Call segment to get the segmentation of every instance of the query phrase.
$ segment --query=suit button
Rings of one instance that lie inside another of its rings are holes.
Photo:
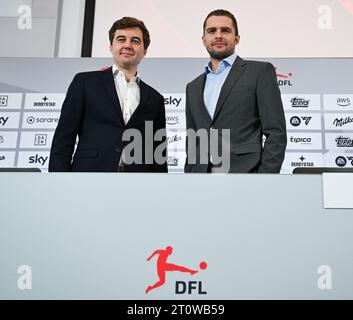
[[[122,151],[122,149],[121,148],[117,148],[116,151],[117,153],[121,153]]]

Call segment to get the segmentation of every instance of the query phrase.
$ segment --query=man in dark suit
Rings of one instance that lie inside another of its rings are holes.
[[[254,61],[245,61],[235,54],[235,47],[240,41],[236,19],[233,14],[225,10],[215,10],[208,15],[204,23],[203,43],[210,55],[211,60],[204,73],[187,85],[186,93],[187,153],[185,173],[198,172],[202,173],[213,172],[248,173],[252,172],[265,173],[276,173],[280,172],[287,144],[285,118],[279,89],[274,68],[270,63]],[[208,136],[212,137],[212,133],[216,134],[216,142],[218,151],[222,142],[229,144],[224,150],[228,150],[228,166],[217,164],[212,160],[219,153],[212,153],[212,138],[207,151],[199,140],[191,139],[190,133],[201,129],[207,130]],[[228,129],[228,139],[222,139],[222,129]],[[263,134],[267,138],[263,146]],[[206,155],[206,161],[201,160]]]
[[[165,159],[165,152],[158,160],[154,157],[156,149],[166,145],[166,139],[165,135],[157,142],[147,139],[159,132],[165,132],[165,112],[163,96],[140,79],[137,72],[138,65],[145,55],[150,42],[149,33],[143,22],[131,17],[124,17],[114,23],[109,32],[110,44],[110,50],[114,59],[114,66],[104,71],[100,71],[80,73],[75,76],[68,90],[62,109],[58,125],[56,129],[52,144],[49,166],[49,172],[64,172],[68,171],[85,172],[167,172],[167,165]],[[140,144],[135,141],[135,146],[140,149],[130,148],[131,153],[127,154],[122,151],[133,142],[130,137],[140,136],[142,140]],[[78,135],[78,142],[77,148],[73,156],[75,143]],[[130,132],[129,138],[125,137],[124,132]],[[147,132],[146,128],[150,128],[152,132]],[[130,161],[138,158],[141,161]],[[140,157],[133,158],[138,153]]]

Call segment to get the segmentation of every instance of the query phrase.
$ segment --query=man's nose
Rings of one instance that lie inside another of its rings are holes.
[[[132,49],[132,42],[130,40],[126,40],[124,44],[124,48],[127,49]]]
[[[222,38],[222,32],[219,30],[217,30],[215,34],[216,39],[218,39]]]

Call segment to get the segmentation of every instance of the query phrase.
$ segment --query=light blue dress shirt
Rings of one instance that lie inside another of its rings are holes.
[[[205,70],[206,76],[206,81],[204,91],[204,102],[208,112],[211,118],[213,118],[219,96],[223,85],[230,71],[233,64],[237,57],[235,53],[226,58],[219,62],[217,71],[213,71],[210,66],[211,62],[207,65]]]

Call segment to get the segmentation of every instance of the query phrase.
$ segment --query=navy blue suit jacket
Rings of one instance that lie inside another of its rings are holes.
[[[111,68],[104,71],[99,71],[80,73],[75,76],[69,88],[63,105],[59,122],[54,135],[51,150],[49,166],[49,172],[65,172],[69,171],[80,172],[113,172],[117,171],[123,148],[130,142],[124,142],[122,138],[124,131],[131,128],[139,129],[144,143],[145,139],[145,121],[153,121],[153,133],[160,129],[165,129],[165,114],[164,99],[162,95],[142,81],[139,82],[140,90],[140,103],[125,126]],[[144,156],[142,163],[126,165],[124,171],[135,172],[167,172],[167,163],[158,164],[154,161],[146,163]],[[154,150],[159,144],[165,143],[165,139],[161,142],[146,145]],[[79,139],[75,154],[73,155],[77,135]],[[145,146],[143,142],[142,154],[145,155]]]

